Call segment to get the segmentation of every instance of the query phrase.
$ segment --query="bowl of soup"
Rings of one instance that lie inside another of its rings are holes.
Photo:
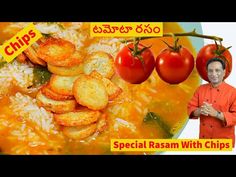
[[[188,120],[186,109],[187,103],[200,83],[200,78],[195,68],[187,80],[179,84],[172,85],[162,81],[155,70],[146,81],[140,84],[131,84],[125,81],[115,72],[113,64],[115,56],[124,45],[119,38],[101,38],[91,37],[89,33],[90,22],[45,23],[34,23],[38,30],[42,33],[43,37],[11,62],[7,63],[1,56],[0,63],[0,80],[2,84],[0,91],[0,152],[6,154],[107,154],[144,154],[152,152],[112,152],[110,148],[110,139],[150,139],[177,138],[185,126]],[[0,44],[4,43],[29,23],[5,22],[0,24]],[[201,25],[197,23],[176,23],[164,22],[164,33],[188,32],[196,28],[197,32],[201,33]],[[196,53],[203,44],[203,40],[199,38],[181,37],[179,43],[189,49],[195,58]],[[155,57],[166,47],[165,43],[157,38],[153,38],[140,41],[145,45],[150,46]],[[168,43],[173,43],[173,37],[161,38]],[[155,121],[151,118],[155,116]]]

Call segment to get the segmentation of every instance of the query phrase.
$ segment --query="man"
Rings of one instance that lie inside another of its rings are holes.
[[[188,111],[189,118],[192,119],[200,117],[200,133],[199,138],[208,139],[227,138],[231,138],[233,141],[233,146],[234,148],[235,140],[234,127],[236,124],[236,89],[223,81],[225,74],[225,65],[224,61],[218,58],[213,58],[208,61],[206,66],[208,77],[210,83],[201,85],[194,94],[192,98],[189,102],[187,107]]]

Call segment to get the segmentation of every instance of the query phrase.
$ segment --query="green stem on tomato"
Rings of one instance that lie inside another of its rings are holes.
[[[195,29],[194,30],[190,32],[180,33],[164,33],[163,36],[157,36],[153,37],[155,36],[147,37],[139,37],[139,40],[143,40],[153,38],[167,37],[180,36],[189,36],[202,38],[211,39],[217,41],[221,41],[219,42],[223,41],[223,38],[217,37],[218,36],[213,36],[205,35],[197,33]],[[127,42],[131,42],[134,40],[132,39],[128,39],[120,41],[123,43]]]

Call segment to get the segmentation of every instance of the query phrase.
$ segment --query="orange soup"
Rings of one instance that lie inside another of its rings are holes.
[[[6,63],[2,58],[0,61],[0,80],[2,84],[0,91],[0,152],[4,154],[118,154],[120,153],[110,151],[110,140],[114,138],[156,139],[161,138],[176,138],[187,122],[187,116],[186,109],[188,101],[197,87],[200,83],[200,79],[195,68],[187,80],[177,85],[171,85],[161,80],[155,70],[147,80],[140,84],[131,84],[124,81],[115,73],[111,76],[101,80],[100,75],[95,79],[104,82],[112,83],[117,90],[115,98],[110,99],[104,108],[97,110],[85,106],[87,103],[80,101],[81,97],[89,91],[85,90],[78,95],[79,103],[74,91],[70,92],[71,86],[74,90],[75,81],[79,86],[85,83],[77,80],[82,76],[95,84],[96,84],[93,78],[85,76],[83,68],[90,55],[95,52],[101,52],[109,54],[110,58],[114,59],[118,51],[124,46],[118,38],[91,38],[89,35],[89,23],[35,23],[36,27],[45,35],[45,40],[41,40],[40,43],[32,47],[33,53],[29,51],[25,53],[22,59],[18,58],[10,63]],[[39,56],[43,56],[42,51],[48,50],[42,47],[57,45],[56,38],[64,41],[68,41],[75,46],[75,50],[83,60],[69,66],[63,64],[59,66],[64,61],[53,62],[49,59],[39,67],[41,60]],[[10,39],[18,31],[25,27],[28,23],[0,23],[0,40],[1,44],[6,40]],[[151,49],[155,57],[167,46],[161,40],[156,38],[140,41],[147,46],[152,45]],[[171,32],[183,32],[183,29],[176,23],[164,23],[164,33]],[[196,54],[194,49],[187,37],[181,37],[179,43],[189,49],[195,57]],[[152,112],[157,116],[158,121],[150,120],[146,121]],[[173,43],[173,38],[160,38],[168,43]],[[48,36],[56,39],[49,42],[47,40]],[[126,153],[121,154],[142,154],[144,152]],[[106,121],[101,127],[99,120]],[[96,104],[100,104],[101,100],[95,100]],[[79,120],[72,116],[76,115],[80,116]],[[41,50],[41,55],[37,56],[38,50]],[[58,109],[58,104],[65,105]],[[99,97],[100,92],[94,94]],[[100,86],[101,89],[106,87]]]

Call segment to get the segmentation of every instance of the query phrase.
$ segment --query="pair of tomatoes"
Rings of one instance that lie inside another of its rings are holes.
[[[159,55],[155,59],[150,49],[151,48],[146,48],[140,55],[139,57],[133,55],[132,50],[130,50],[134,48],[134,44],[130,43],[121,50],[117,55],[115,61],[115,67],[117,72],[121,78],[130,83],[134,84],[138,84],[144,82],[151,74],[155,67],[160,78],[166,82],[170,84],[178,84],[186,80],[191,73],[194,67],[194,58],[190,51],[186,48],[180,46],[177,50],[173,50],[173,48],[168,47],[161,51]],[[199,74],[204,80],[209,81],[207,76],[206,65],[207,61],[212,58],[217,57],[224,59],[226,62],[226,72],[225,79],[229,75],[232,68],[232,58],[229,51],[227,51],[222,45],[220,51],[217,45],[213,44],[210,44],[203,47],[199,52],[196,59],[196,67]],[[138,44],[138,49],[141,50],[145,47],[142,44]]]

